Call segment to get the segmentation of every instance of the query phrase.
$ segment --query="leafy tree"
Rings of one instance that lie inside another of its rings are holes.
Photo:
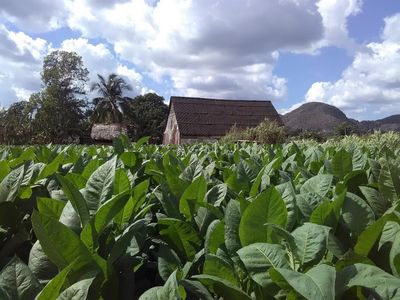
[[[88,80],[88,70],[84,67],[82,59],[76,52],[55,51],[45,57],[41,77],[44,87],[42,91],[31,95],[29,102],[35,113],[35,117],[32,124],[35,134],[35,142],[49,142],[60,143],[71,142],[84,133],[84,128],[83,124],[85,117],[85,110],[87,106],[84,96],[86,92],[85,87]]]
[[[129,109],[129,103],[131,99],[123,96],[123,92],[132,90],[131,86],[121,77],[114,73],[109,75],[107,79],[98,74],[99,81],[92,84],[91,91],[96,91],[101,95],[92,100],[95,107],[92,119],[96,123],[119,123],[123,121],[123,115],[127,113]]]
[[[154,93],[146,93],[148,94],[138,96],[133,99],[131,107],[130,120],[132,125],[129,126],[129,130],[132,137],[136,140],[144,136],[150,136],[153,143],[160,143],[162,140],[163,132],[166,125],[168,114],[168,106],[164,104],[164,98]]]
[[[30,125],[32,120],[32,116],[31,112],[29,108],[29,103],[25,101],[21,101],[12,104],[7,110],[3,110],[0,114],[1,141],[8,144],[24,144],[28,142],[31,134],[31,129]]]
[[[358,127],[354,124],[353,124],[346,122],[342,122],[335,128],[336,130],[336,134],[342,136],[343,136],[360,133]]]

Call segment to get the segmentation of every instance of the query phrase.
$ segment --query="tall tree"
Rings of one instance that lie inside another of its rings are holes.
[[[168,116],[168,106],[164,102],[164,98],[154,93],[146,93],[148,94],[138,96],[133,99],[131,107],[130,120],[130,134],[136,139],[145,136],[150,136],[153,143],[161,143]]]
[[[30,104],[35,112],[35,117],[33,123],[35,134],[35,142],[44,142],[63,143],[70,142],[83,134],[84,129],[85,110],[87,106],[85,96],[85,87],[88,80],[88,70],[84,67],[82,59],[79,55],[74,52],[60,51],[54,51],[45,57],[41,74],[41,78],[43,83],[43,89],[41,92],[34,94],[30,97]]]
[[[98,74],[99,81],[92,84],[91,91],[96,91],[100,96],[95,98],[92,100],[95,107],[93,115],[93,122],[98,123],[119,123],[123,121],[123,117],[129,110],[129,103],[131,99],[123,96],[124,91],[128,91],[132,90],[131,86],[121,77],[114,73],[107,76],[107,79]]]
[[[0,112],[0,136],[1,142],[9,144],[24,144],[30,142],[32,116],[31,112],[29,108],[29,103],[25,101],[21,101],[12,104],[8,109]]]

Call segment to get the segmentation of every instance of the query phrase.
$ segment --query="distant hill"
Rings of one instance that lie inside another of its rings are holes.
[[[337,126],[343,123],[353,123],[346,116],[342,111],[334,106],[319,102],[310,102],[302,105],[298,108],[282,116],[283,121],[287,127],[291,130],[305,130],[323,132],[329,133],[334,132]]]
[[[400,131],[400,115],[393,115],[380,120],[370,121],[358,121],[353,119],[349,119],[341,110],[334,106],[319,102],[310,102],[302,105],[298,108],[286,114],[281,116],[282,120],[289,129],[293,131],[303,130],[304,131],[316,131],[329,134],[330,133],[334,133],[339,125],[346,123],[357,127],[360,132],[368,132],[376,130],[387,131],[393,130],[394,131]]]

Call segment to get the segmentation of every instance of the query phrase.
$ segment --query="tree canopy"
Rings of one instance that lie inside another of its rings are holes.
[[[96,91],[100,96],[93,99],[92,101],[95,107],[92,118],[94,123],[118,123],[123,121],[123,115],[129,111],[129,102],[131,99],[123,96],[124,91],[128,91],[132,90],[131,86],[121,77],[113,73],[106,78],[101,75],[97,74],[99,81],[92,84],[91,91]]]

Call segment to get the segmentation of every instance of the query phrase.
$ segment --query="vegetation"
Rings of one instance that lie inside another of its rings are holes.
[[[250,141],[254,141],[265,144],[278,144],[282,143],[286,140],[287,136],[285,132],[284,127],[279,125],[277,122],[266,119],[265,121],[261,122],[258,126],[250,128],[242,129],[238,128],[235,124],[221,141],[223,142]]]
[[[253,143],[185,145],[179,148],[144,145],[144,139],[133,145],[125,136],[115,140],[113,146],[0,146],[0,299],[126,299],[291,299],[398,299],[400,295],[399,261],[400,139],[398,134],[375,135],[369,138],[347,137],[322,144],[302,141],[279,145],[261,145]]]
[[[104,123],[108,124],[113,123],[119,123],[123,121],[123,114],[129,112],[130,98],[123,96],[123,92],[132,90],[132,87],[126,83],[124,79],[115,74],[110,74],[106,80],[104,77],[98,74],[99,82],[92,84],[91,91],[97,91],[101,96],[93,99],[94,111],[92,118],[94,123]]]
[[[12,104],[9,108],[0,110],[0,144],[10,144],[17,145],[43,143],[63,144],[85,142],[90,142],[89,138],[92,125],[97,122],[109,124],[123,122],[131,127],[130,137],[135,140],[145,136],[151,136],[151,142],[160,142],[162,133],[167,117],[167,107],[163,102],[163,98],[152,93],[134,98],[125,97],[124,92],[132,89],[123,78],[115,74],[111,74],[106,78],[98,74],[99,81],[91,85],[91,90],[99,92],[99,97],[94,98],[91,103],[87,101],[88,70],[84,66],[82,58],[74,52],[55,51],[45,57],[41,74],[43,89],[31,95],[29,101],[22,101]]]
[[[128,116],[128,124],[133,124],[130,127],[130,135],[136,140],[144,136],[150,136],[153,143],[161,143],[168,116],[168,106],[164,104],[164,98],[154,93],[149,93],[147,94],[138,96],[133,99],[130,112]]]

